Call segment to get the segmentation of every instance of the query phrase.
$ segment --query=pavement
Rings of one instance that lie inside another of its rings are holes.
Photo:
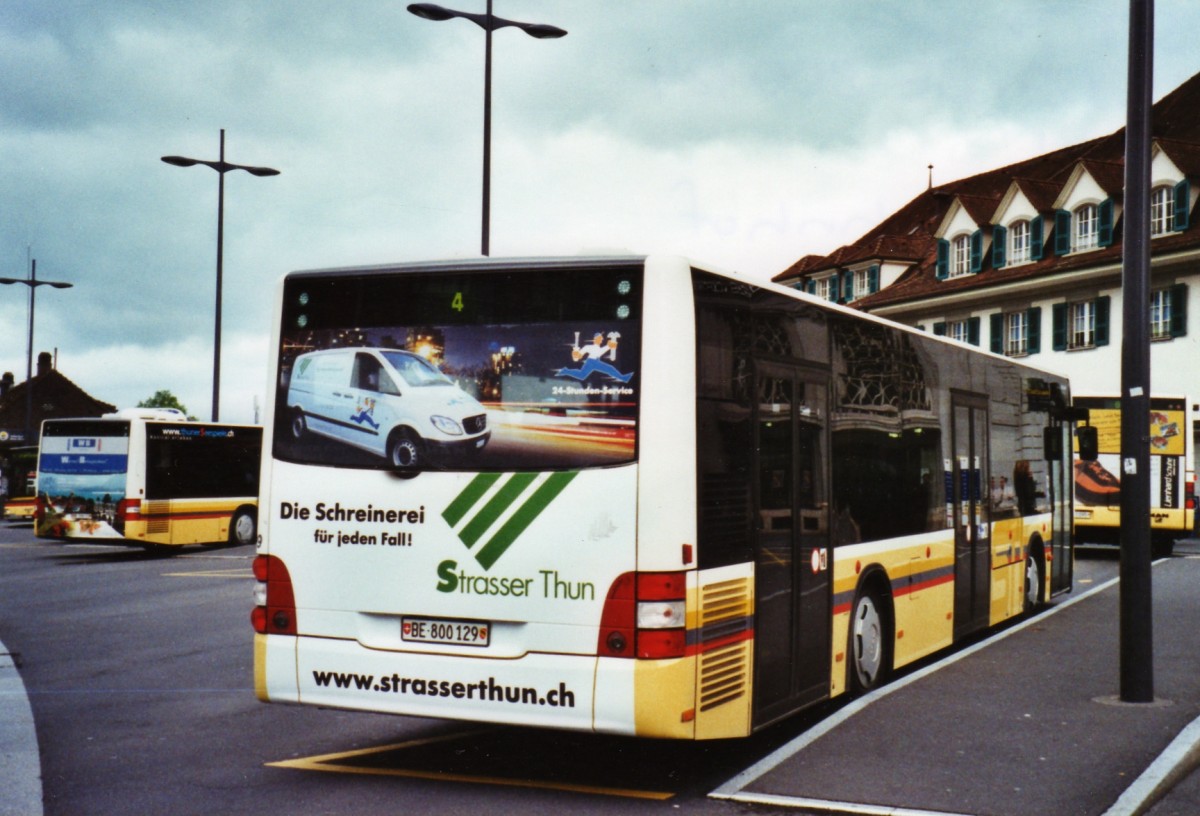
[[[1156,562],[1152,571],[1153,615],[1153,703],[1125,703],[1120,700],[1119,581],[1081,588],[1054,601],[1049,610],[898,679],[874,693],[855,700],[714,792],[714,797],[817,813],[902,816],[1029,816],[1036,813],[1051,816],[1195,816],[1200,813],[1200,699],[1200,540],[1183,540],[1176,545],[1176,557]]]
[[[18,656],[12,654],[0,640],[0,816],[40,816],[43,812],[40,757],[32,710],[17,664]]]
[[[879,690],[844,705],[793,741],[712,792],[715,798],[819,813],[900,816],[1136,816],[1194,816],[1200,813],[1200,603],[1200,539],[1178,542],[1175,557],[1155,563],[1152,574],[1154,613],[1154,702],[1120,702],[1119,585],[1115,580],[1097,587],[1081,587],[1053,602],[1050,609],[945,658],[905,674]],[[15,656],[0,641],[0,815],[42,816],[41,764],[32,712]]]

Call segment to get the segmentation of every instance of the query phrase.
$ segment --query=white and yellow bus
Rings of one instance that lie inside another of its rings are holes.
[[[100,418],[56,419],[43,422],[39,449],[35,532],[40,539],[81,540],[164,548],[196,544],[250,544],[255,542],[262,435],[262,427],[187,421],[181,413],[152,409],[130,409]]]
[[[1152,546],[1156,556],[1171,555],[1175,540],[1193,535],[1196,507],[1194,470],[1193,407],[1189,398],[1181,396],[1151,396],[1146,436],[1150,449],[1150,527]],[[1096,429],[1099,455],[1093,460],[1076,460],[1075,465],[1075,530],[1078,543],[1118,545],[1120,540],[1121,450],[1121,405],[1119,396],[1078,396],[1075,404],[1088,409],[1090,426]]]
[[[1072,411],[1068,383],[1059,377],[781,287],[704,269],[679,257],[475,261],[296,272],[281,280],[274,330],[274,414],[264,436],[262,534],[256,559],[255,686],[264,701],[665,738],[704,739],[743,736],[817,701],[877,686],[894,670],[1033,607],[1072,585]],[[330,348],[352,357],[319,407],[295,396],[299,365]],[[380,349],[421,355],[440,375],[410,383],[379,369]],[[454,409],[380,415],[381,406],[435,388]],[[347,441],[355,435],[387,435],[370,445]],[[388,455],[405,439],[405,457]]]

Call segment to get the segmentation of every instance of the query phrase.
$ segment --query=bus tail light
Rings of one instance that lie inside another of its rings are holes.
[[[1192,510],[1196,509],[1195,481],[1190,480],[1185,483],[1185,509]]]
[[[253,560],[253,573],[258,582],[255,589],[256,605],[252,612],[251,618],[254,629],[258,634],[297,635],[295,600],[290,575],[283,561],[276,556],[260,555]]]
[[[602,614],[597,654],[602,656],[647,659],[682,657],[686,650],[686,572],[665,573],[624,573],[615,580],[610,588]]]
[[[113,526],[116,531],[123,534],[125,530],[127,521],[140,519],[140,505],[141,503],[139,499],[121,499],[116,505],[113,522]]]

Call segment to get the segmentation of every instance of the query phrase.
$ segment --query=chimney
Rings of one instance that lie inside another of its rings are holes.
[[[12,387],[14,384],[14,374],[11,372],[5,372],[0,379],[0,398],[4,397]]]
[[[38,354],[37,365],[36,377],[40,377],[52,370],[52,355],[47,352],[42,352]]]

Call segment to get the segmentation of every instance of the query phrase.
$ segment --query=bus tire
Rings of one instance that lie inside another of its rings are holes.
[[[237,509],[232,518],[229,529],[229,545],[234,546],[252,545],[256,543],[256,512],[254,508],[245,507]]]
[[[1042,563],[1035,553],[1036,549],[1043,546],[1040,541],[1033,541],[1030,546],[1026,556],[1024,587],[1024,600],[1023,607],[1025,612],[1031,612],[1041,606],[1043,602],[1044,580],[1044,572]]]
[[[424,465],[424,455],[419,441],[415,434],[406,429],[401,429],[394,432],[389,438],[387,446],[387,458],[392,467],[399,469],[412,469]]]
[[[1154,533],[1151,537],[1151,543],[1152,557],[1155,559],[1167,558],[1172,556],[1175,542],[1173,533]]]
[[[865,584],[860,586],[852,606],[847,646],[849,683],[852,693],[861,694],[874,690],[885,682],[891,670],[892,652],[892,639],[889,608],[885,604],[883,593],[874,585]]]

